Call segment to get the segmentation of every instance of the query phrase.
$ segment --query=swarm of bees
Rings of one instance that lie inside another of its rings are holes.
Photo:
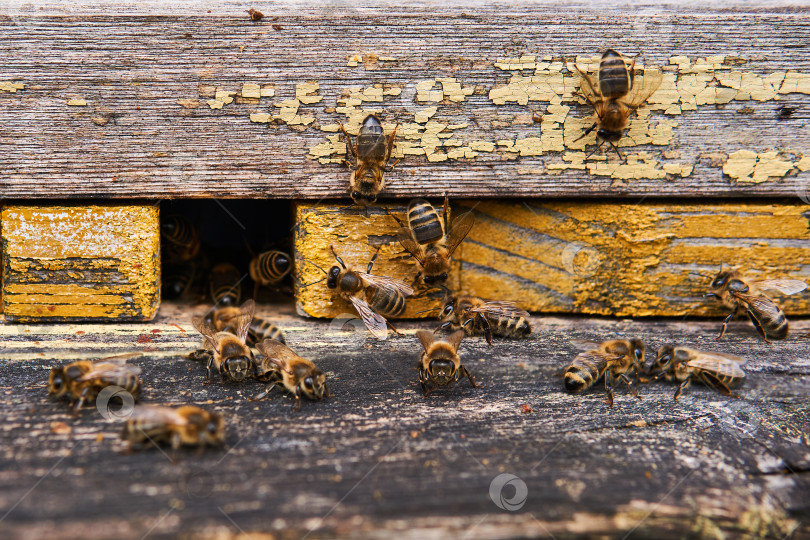
[[[472,387],[481,388],[462,361],[458,351],[463,338],[482,336],[491,347],[495,338],[526,339],[532,332],[529,313],[509,301],[488,300],[451,291],[447,286],[454,254],[476,224],[472,210],[448,223],[449,205],[445,194],[442,217],[429,201],[415,198],[408,206],[406,224],[393,216],[399,226],[391,232],[418,270],[410,285],[402,279],[371,273],[380,249],[371,257],[364,272],[345,262],[333,246],[329,246],[336,263],[324,273],[325,286],[354,307],[372,337],[387,340],[390,330],[399,333],[387,319],[402,316],[414,288],[443,289],[446,298],[437,315],[440,325],[434,331],[420,330],[415,333],[422,347],[417,364],[418,382],[425,396],[440,388],[448,388],[466,378]],[[242,302],[244,274],[231,262],[209,266],[203,253],[198,232],[184,217],[169,215],[162,223],[163,290],[168,298],[182,297],[204,269],[208,270],[207,289],[214,306],[205,315],[192,317],[192,325],[203,336],[201,347],[189,354],[189,359],[206,363],[205,385],[211,383],[216,372],[224,383],[241,384],[249,378],[267,386],[253,400],[264,400],[276,386],[295,398],[295,410],[300,410],[302,398],[316,403],[330,396],[326,373],[287,345],[282,330],[265,317],[257,316],[253,298]],[[621,381],[640,400],[639,386],[660,379],[677,384],[674,400],[695,380],[728,397],[745,381],[744,359],[726,353],[697,350],[681,344],[663,344],[645,366],[646,344],[639,338],[571,342],[579,352],[562,373],[565,391],[576,395],[603,383],[609,407],[614,407],[614,386]],[[607,142],[624,161],[618,147],[631,115],[661,86],[662,72],[652,69],[635,74],[636,59],[629,61],[612,48],[603,54],[595,78],[580,69],[580,96],[594,109],[593,123],[580,138],[596,130],[596,152]],[[225,419],[220,413],[189,405],[174,407],[137,404],[120,434],[130,451],[165,444],[176,450],[186,446],[222,446],[225,442]],[[788,322],[783,311],[765,290],[790,295],[805,291],[807,284],[797,279],[750,279],[736,269],[720,268],[705,296],[718,300],[732,312],[725,319],[718,339],[723,337],[732,318],[746,315],[763,341],[782,340],[788,336]],[[136,399],[141,395],[141,368],[127,364],[125,355],[94,361],[77,361],[51,369],[47,391],[52,398],[70,400],[74,416],[108,387],[119,387]],[[348,193],[354,203],[369,207],[385,188],[384,173],[392,171],[398,160],[390,165],[397,129],[386,135],[379,117],[370,113],[361,123],[356,140],[340,125],[351,161],[345,160],[351,171]],[[276,288],[292,271],[292,258],[283,251],[269,249],[253,255],[248,268],[256,299],[260,287]],[[259,21],[263,14],[250,8],[251,20]],[[444,330],[452,332],[444,338],[435,335]]]

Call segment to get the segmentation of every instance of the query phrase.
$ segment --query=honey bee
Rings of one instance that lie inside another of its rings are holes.
[[[634,77],[635,57],[629,66],[621,54],[611,49],[602,54],[597,81],[578,68],[581,76],[581,95],[594,109],[594,123],[578,140],[597,128],[597,137],[598,145],[594,152],[606,141],[615,149],[621,160],[625,160],[616,145],[624,134],[630,114],[643,104],[658,88],[662,81],[662,73],[656,70],[646,70],[642,76]]]
[[[254,378],[259,381],[271,385],[253,400],[259,400],[263,398],[278,384],[296,397],[296,410],[300,410],[302,396],[313,401],[318,401],[329,395],[324,373],[315,366],[313,362],[298,355],[283,343],[271,339],[267,339],[257,344],[257,348],[264,356],[261,361],[256,361],[254,365]]]
[[[196,268],[194,264],[174,264],[164,266],[162,274],[162,293],[165,298],[170,299],[175,299],[180,297],[187,292],[194,280],[196,273]]]
[[[253,300],[248,300],[239,308],[240,314],[229,321],[228,325],[232,325],[233,332],[227,331],[218,331],[217,327],[208,322],[202,317],[196,317],[192,318],[192,325],[204,336],[203,347],[190,355],[193,360],[207,360],[207,370],[208,376],[205,384],[210,383],[213,377],[212,367],[216,369],[224,380],[231,380],[239,383],[246,378],[252,369],[253,355],[246,342],[249,327],[253,317],[255,306]]]
[[[225,424],[223,416],[216,412],[210,412],[197,406],[183,406],[175,408],[149,405],[140,405],[135,407],[132,414],[123,427],[120,438],[129,443],[129,451],[139,450],[152,445],[169,444],[174,451],[184,446],[222,446],[225,441]]]
[[[590,387],[603,377],[610,407],[614,406],[613,385],[618,379],[625,382],[633,395],[638,398],[642,399],[627,374],[632,373],[637,379],[639,374],[644,372],[644,363],[645,345],[640,339],[631,340],[612,340],[599,343],[600,344],[576,340],[572,344],[581,351],[563,373],[566,391],[576,394]]]
[[[137,354],[126,354],[105,358],[94,362],[85,360],[72,362],[63,366],[52,368],[49,375],[49,386],[48,395],[56,399],[67,398],[71,401],[75,401],[72,412],[76,415],[85,403],[92,403],[103,389],[109,386],[119,386],[137,399],[141,392],[140,367],[126,364],[124,360]]]
[[[439,317],[444,322],[438,329],[461,328],[467,335],[474,336],[481,335],[485,336],[487,343],[492,345],[492,335],[510,338],[520,338],[528,336],[533,331],[528,321],[529,313],[519,308],[514,303],[498,301],[488,302],[474,296],[458,296],[449,300],[444,306]]]
[[[273,339],[285,344],[285,341],[282,330],[266,319],[255,315],[249,325],[246,341],[247,346],[254,346],[265,339]],[[235,335],[242,312],[241,308],[231,307],[226,307],[215,310],[211,315],[211,323],[218,332],[229,332]]]
[[[476,382],[473,376],[461,362],[458,352],[459,345],[465,334],[461,329],[451,334],[444,340],[437,340],[434,334],[428,331],[420,330],[416,334],[424,349],[418,365],[419,379],[425,396],[429,395],[436,387],[445,386],[458,382],[461,377],[467,377],[474,388],[481,387]]]
[[[374,203],[379,193],[383,190],[385,186],[383,172],[390,172],[399,160],[389,167],[387,166],[392,154],[397,128],[386,137],[381,123],[377,116],[370,114],[363,121],[358,134],[356,150],[349,135],[342,124],[340,124],[349,152],[355,159],[354,165],[347,163],[353,170],[350,179],[350,196],[356,204],[369,205]]]
[[[176,263],[187,262],[197,257],[200,251],[200,240],[196,228],[184,217],[177,215],[165,217],[161,225],[161,235],[162,243],[161,248],[165,259]]]
[[[428,285],[441,285],[447,280],[451,256],[467,235],[475,222],[474,214],[469,212],[453,220],[451,227],[447,227],[448,204],[445,196],[444,211],[444,220],[440,220],[437,212],[430,203],[422,199],[416,199],[410,202],[408,209],[408,226],[400,228],[397,234],[401,245],[418,261],[421,268],[415,279],[414,284],[424,274],[423,281]]]
[[[332,252],[340,266],[332,266],[327,274],[327,288],[336,289],[339,295],[354,306],[369,331],[379,339],[387,338],[389,322],[384,317],[394,317],[402,314],[406,306],[404,298],[413,294],[413,289],[401,280],[380,276],[370,275],[371,270],[379,252],[375,253],[368,265],[365,273],[348,268],[330,245]]]
[[[252,259],[249,265],[249,273],[255,284],[254,293],[254,298],[256,297],[259,286],[268,286],[277,284],[292,270],[290,256],[282,251],[272,250],[260,253]]]
[[[788,332],[788,322],[782,309],[768,296],[762,291],[767,290],[774,290],[787,295],[795,294],[806,289],[808,284],[800,280],[786,279],[750,280],[741,275],[736,269],[721,269],[710,285],[711,291],[704,296],[717,298],[725,306],[732,309],[732,313],[724,320],[722,329],[718,339],[722,338],[726,331],[728,323],[736,316],[747,315],[763,340],[769,342],[768,338],[777,340],[786,339]]]
[[[678,399],[684,389],[688,387],[693,380],[697,380],[723,394],[729,396],[733,396],[731,389],[742,384],[746,375],[741,367],[746,361],[740,357],[721,353],[700,351],[679,346],[665,345],[658,349],[657,355],[648,373],[655,379],[663,378],[668,381],[681,383],[674,395],[674,401]]]
[[[233,265],[229,263],[223,263],[215,266],[211,271],[209,277],[209,288],[212,300],[216,305],[227,306],[236,306],[239,302],[241,298],[241,276],[239,270]]]
[[[259,21],[264,17],[263,13],[259,11],[252,8],[249,9],[245,11],[250,15],[250,20],[255,22]]]

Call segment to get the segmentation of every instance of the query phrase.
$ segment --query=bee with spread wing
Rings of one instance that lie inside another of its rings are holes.
[[[689,386],[693,380],[701,382],[706,385],[727,396],[734,396],[730,389],[743,384],[746,375],[741,366],[745,364],[745,360],[737,356],[721,353],[700,351],[680,346],[666,345],[659,348],[657,355],[648,373],[655,379],[664,379],[671,382],[679,382],[680,384],[674,395],[674,401],[679,398],[683,390]]]
[[[327,287],[336,290],[340,296],[351,303],[357,311],[368,330],[378,339],[383,339],[387,337],[390,324],[385,317],[393,317],[401,315],[405,310],[406,304],[404,298],[413,294],[413,289],[403,281],[383,276],[371,275],[371,270],[379,252],[379,248],[368,264],[366,272],[358,271],[346,266],[344,262],[337,254],[332,246],[329,246],[339,265],[332,266],[327,274]]]

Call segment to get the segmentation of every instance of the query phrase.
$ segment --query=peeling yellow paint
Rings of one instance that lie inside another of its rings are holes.
[[[360,55],[355,54],[348,58],[347,65],[349,67],[357,67],[362,61],[363,63],[363,57]]]
[[[67,101],[67,105],[70,106],[87,106],[87,101],[83,99],[79,98],[75,98]]]
[[[187,109],[194,109],[200,106],[201,102],[196,99],[178,99],[177,104]]]
[[[241,92],[241,96],[245,98],[261,98],[261,88],[259,84],[251,83],[244,83]]]
[[[5,315],[24,320],[47,318],[55,319],[112,318],[123,320],[149,320],[155,315],[159,304],[159,221],[157,205],[60,206],[5,205],[1,213],[4,269],[3,294]],[[99,281],[99,275],[109,275],[109,281]]]
[[[804,156],[796,163],[796,167],[799,171],[804,172],[810,170],[810,156]]]
[[[268,113],[251,113],[250,116],[250,121],[257,123],[267,123],[272,120],[272,116]]]
[[[770,152],[758,153],[743,149],[729,154],[727,161],[723,164],[723,173],[741,183],[759,183],[767,181],[771,177],[783,177],[792,169],[802,164],[803,158],[795,164],[788,160],[779,157],[779,153],[774,151]]]
[[[213,99],[210,100],[207,100],[206,104],[207,103],[211,109],[220,109],[223,107],[224,103],[220,101]]]
[[[296,85],[296,99],[303,104],[311,104],[319,102],[323,99],[322,96],[314,94],[319,90],[319,83],[315,82],[310,83],[301,83]]]
[[[19,90],[23,90],[25,88],[25,84],[20,82],[8,81],[0,81],[0,92],[15,93]]]

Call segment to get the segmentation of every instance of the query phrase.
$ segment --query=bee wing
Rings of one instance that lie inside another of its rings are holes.
[[[403,227],[398,230],[397,235],[400,243],[419,263],[423,265],[425,260],[425,255],[423,247],[414,239],[412,231],[407,227]]]
[[[94,362],[100,363],[102,362],[109,363],[124,364],[127,359],[138,356],[142,356],[142,353],[125,353],[123,354],[115,355],[101,358]]]
[[[686,366],[694,367],[715,372],[720,375],[725,375],[740,378],[745,377],[745,373],[740,366],[746,361],[740,358],[716,353],[699,352],[696,357],[686,362]]]
[[[474,307],[468,310],[473,312],[496,315],[497,316],[524,317],[529,317],[529,313],[519,308],[518,306],[511,302],[495,301],[491,302],[487,302],[479,306]]]
[[[374,275],[361,272],[357,272],[366,284],[389,290],[394,290],[398,291],[406,297],[411,295],[415,292],[408,284],[401,280],[384,276]]]
[[[454,219],[451,224],[449,232],[447,234],[446,246],[450,255],[453,253],[458,246],[465,238],[471,229],[475,222],[475,216],[470,211]]]
[[[578,350],[584,351],[588,351],[598,349],[600,344],[597,342],[587,340],[575,339],[570,341],[571,345],[572,345]]]
[[[197,331],[205,338],[214,349],[218,349],[218,342],[216,335],[218,332],[216,328],[205,320],[203,317],[197,316],[192,318],[192,324]]]
[[[662,72],[658,70],[649,70],[645,69],[643,75],[636,76],[630,91],[621,101],[631,108],[636,109],[642,104],[657,90],[661,83],[663,78]]]
[[[256,345],[256,348],[267,357],[266,358],[279,367],[286,370],[286,362],[300,358],[300,356],[287,346],[274,339],[266,339]]]
[[[758,313],[760,313],[767,319],[775,319],[779,314],[779,308],[771,299],[763,295],[758,295],[754,296],[750,295],[732,292],[731,294],[746,304],[749,308]]]
[[[592,105],[596,102],[603,100],[598,88],[598,82],[586,73],[580,70],[578,66],[575,66],[580,74],[580,88],[586,100]]]
[[[581,352],[574,359],[590,363],[595,363],[610,362],[618,360],[622,358],[622,355],[611,354],[603,351],[593,350]]]
[[[349,299],[357,311],[368,330],[378,339],[385,339],[388,335],[388,327],[386,319],[377,313],[373,311],[365,300],[352,295]]]
[[[798,293],[805,290],[808,286],[806,283],[800,280],[788,279],[770,279],[768,280],[755,281],[755,285],[763,289],[773,290],[786,295],[790,295]]]
[[[86,381],[96,379],[111,381],[115,381],[122,377],[130,375],[138,376],[142,371],[140,367],[132,365],[123,364],[115,362],[103,362],[94,364],[91,370],[78,379],[80,381]]]
[[[255,312],[255,302],[251,299],[244,302],[240,308],[240,313],[235,322],[236,334],[243,343],[246,340],[249,328]]]
[[[176,409],[167,407],[148,405],[138,405],[134,407],[129,420],[135,420],[140,422],[164,424],[185,425],[189,422],[185,417],[177,413]]]

